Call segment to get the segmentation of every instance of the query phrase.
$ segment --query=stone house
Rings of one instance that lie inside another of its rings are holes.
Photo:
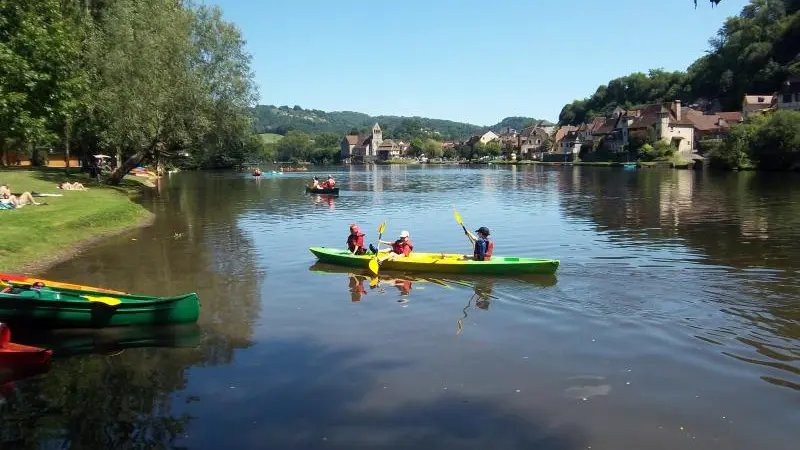
[[[617,129],[622,130],[622,141],[624,145],[628,144],[632,134],[646,135],[653,130],[657,139],[668,142],[677,148],[679,156],[689,160],[695,148],[694,124],[684,116],[680,101],[676,100],[662,104],[650,105],[642,109],[629,112],[621,116]]]
[[[523,129],[518,138],[518,145],[520,153],[520,157],[523,159],[541,159],[541,148],[545,141],[550,138],[549,135],[545,129],[535,126],[530,126]]]
[[[775,95],[745,95],[743,99],[742,108],[742,113],[745,119],[749,118],[754,113],[760,113],[767,110],[774,105],[775,99]]]

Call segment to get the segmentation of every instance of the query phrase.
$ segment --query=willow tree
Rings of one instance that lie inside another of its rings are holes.
[[[194,8],[176,0],[120,0],[111,3],[101,16],[93,59],[97,67],[99,89],[96,98],[96,109],[103,124],[100,134],[103,144],[122,153],[125,161],[109,176],[109,183],[116,184],[134,167],[150,159],[177,153],[223,154],[241,147],[250,133],[247,109],[255,100],[249,56],[242,50],[244,42],[235,26],[224,21],[218,8]]]

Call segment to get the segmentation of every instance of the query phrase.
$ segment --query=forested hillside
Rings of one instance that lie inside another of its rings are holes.
[[[636,73],[612,80],[608,84],[600,86],[592,96],[567,104],[559,114],[560,124],[578,124],[609,112],[618,106],[628,108],[638,105],[678,99],[686,103],[717,103],[723,110],[740,110],[742,97],[746,94],[775,92],[791,75],[800,74],[800,0],[752,0],[737,16],[728,18],[717,34],[709,40],[710,48],[708,53],[698,58],[686,71],[670,72],[662,70],[651,70],[648,74]]]
[[[510,117],[492,126],[481,126],[447,120],[416,117],[386,116],[372,116],[362,113],[346,111],[327,112],[313,109],[304,109],[299,106],[290,107],[286,106],[260,105],[253,109],[255,131],[259,133],[272,133],[285,134],[289,131],[300,131],[311,134],[328,133],[343,134],[353,132],[367,133],[375,123],[379,123],[384,132],[384,137],[407,139],[414,137],[429,137],[441,140],[456,139],[466,139],[476,132],[490,129],[497,130],[506,125],[518,129],[529,123],[539,123],[538,119],[523,117]]]

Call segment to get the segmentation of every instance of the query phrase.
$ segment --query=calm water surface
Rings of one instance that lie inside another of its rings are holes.
[[[165,178],[145,204],[157,214],[154,225],[109,240],[42,276],[160,295],[197,291],[204,306],[198,326],[42,335],[18,333],[18,341],[51,345],[59,356],[45,374],[5,374],[10,382],[0,387],[0,448],[274,448],[641,449],[797,449],[800,408],[800,184],[798,176],[567,167],[491,168],[478,169],[382,167],[374,170],[332,168],[343,192],[336,198],[305,195],[302,186],[313,173],[263,177],[229,173],[181,173]],[[496,254],[556,258],[562,263],[556,276],[495,278],[440,276],[422,278],[386,271],[375,288],[363,273],[315,263],[308,246],[344,246],[349,223],[358,222],[373,242],[379,222],[389,222],[384,240],[408,229],[418,251],[470,252],[470,247],[451,213],[454,204],[471,230],[483,225],[492,228]]]

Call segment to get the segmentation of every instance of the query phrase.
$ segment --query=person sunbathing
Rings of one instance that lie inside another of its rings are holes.
[[[12,195],[10,190],[7,185],[0,186],[0,203],[1,203],[7,206],[9,205],[13,208],[19,208],[29,204],[34,205],[38,205],[41,203],[36,202],[34,198],[30,192],[24,192],[18,196]]]
[[[59,189],[66,190],[89,190],[81,184],[82,183],[76,182],[71,183],[69,182],[62,182],[57,185],[58,190]]]

